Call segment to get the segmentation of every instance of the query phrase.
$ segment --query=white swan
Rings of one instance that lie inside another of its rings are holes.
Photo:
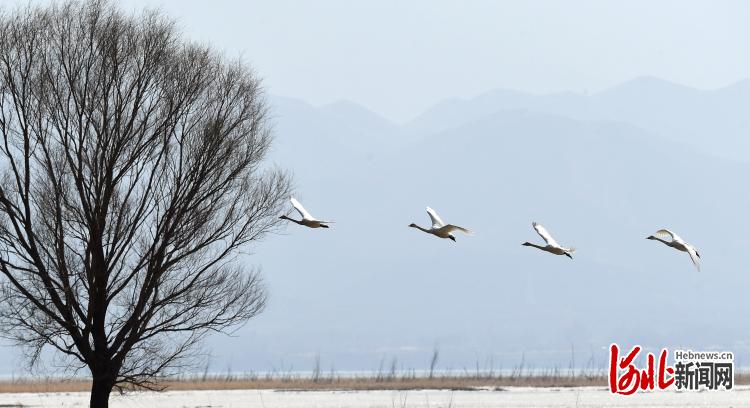
[[[543,238],[547,245],[545,246],[537,245],[529,242],[525,242],[521,245],[526,246],[531,246],[550,253],[558,255],[564,255],[572,259],[571,253],[575,252],[575,248],[569,248],[563,247],[555,241],[546,229],[540,224],[533,222],[532,225],[538,234]]]
[[[700,256],[696,248],[692,245],[687,243],[680,237],[668,229],[661,229],[652,235],[647,237],[647,239],[660,241],[666,245],[681,251],[687,252],[698,271],[700,270],[699,260]],[[669,238],[671,240],[668,241],[659,237]]]
[[[285,215],[280,216],[279,218],[291,221],[298,224],[311,228],[329,228],[327,224],[334,223],[331,221],[327,221],[319,220],[315,218],[293,197],[291,197],[290,200],[293,206],[299,213],[303,218],[300,220],[296,220],[289,217]]]
[[[414,223],[410,224],[409,227],[416,228],[422,231],[436,236],[442,238],[448,238],[455,242],[456,240],[452,232],[459,231],[467,235],[472,235],[471,231],[465,228],[450,224],[445,224],[442,220],[432,208],[427,207],[426,210],[432,221],[432,227],[428,229],[420,227]]]

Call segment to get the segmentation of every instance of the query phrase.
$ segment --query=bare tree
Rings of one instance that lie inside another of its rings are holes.
[[[71,371],[89,368],[92,378],[91,407],[106,407],[113,387],[157,387],[158,378],[190,363],[201,340],[210,332],[226,331],[260,313],[266,302],[265,292],[257,270],[245,268],[238,259],[241,249],[276,228],[290,183],[285,173],[262,165],[271,140],[260,83],[241,62],[230,62],[209,48],[184,40],[169,19],[148,10],[137,16],[126,15],[106,1],[85,1],[24,8],[0,15],[0,270],[0,322],[2,335],[25,347],[33,365],[46,349],[53,349]]]

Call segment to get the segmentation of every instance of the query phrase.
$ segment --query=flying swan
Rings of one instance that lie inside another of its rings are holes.
[[[698,271],[700,270],[699,260],[700,256],[696,248],[692,245],[687,243],[680,237],[668,229],[661,229],[652,235],[648,236],[647,239],[660,241],[666,245],[676,249],[680,251],[687,252]],[[658,237],[669,238],[669,241]]]
[[[329,228],[327,224],[334,223],[331,221],[327,221],[319,220],[315,218],[293,197],[291,197],[290,200],[293,206],[299,213],[303,218],[300,220],[296,220],[289,217],[285,215],[280,216],[279,218],[291,221],[298,224],[311,228]]]
[[[420,227],[414,223],[410,224],[409,227],[416,228],[422,231],[436,236],[440,238],[448,238],[455,242],[456,238],[451,234],[455,231],[459,231],[467,235],[472,235],[471,231],[465,228],[450,224],[445,224],[442,220],[432,208],[427,207],[426,210],[432,221],[432,227],[428,229]]]
[[[529,242],[525,242],[521,245],[526,246],[531,246],[550,253],[558,255],[564,255],[572,259],[571,253],[575,252],[575,248],[569,248],[563,247],[555,241],[546,229],[540,224],[533,222],[532,225],[538,234],[543,238],[547,245],[545,246],[537,245]]]

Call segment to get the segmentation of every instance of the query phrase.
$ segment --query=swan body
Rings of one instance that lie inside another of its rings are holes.
[[[683,239],[673,232],[667,229],[661,229],[652,235],[648,236],[647,239],[656,240],[665,244],[666,245],[683,252],[687,252],[698,271],[700,271],[700,266],[699,261],[700,255],[697,249],[692,245],[683,240]]]
[[[414,223],[410,224],[409,227],[415,228],[427,233],[434,235],[440,238],[444,238],[450,239],[455,242],[456,239],[452,232],[459,231],[467,235],[472,235],[471,231],[465,228],[451,224],[445,224],[435,211],[431,208],[427,206],[426,210],[432,222],[432,226],[429,228],[424,228],[419,226]]]
[[[572,253],[575,252],[575,248],[569,248],[561,246],[542,225],[533,221],[532,226],[536,231],[544,240],[546,244],[545,246],[535,244],[528,242],[524,242],[522,246],[529,246],[557,255],[564,255],[573,260]]]
[[[327,221],[319,220],[314,217],[293,197],[291,197],[290,200],[293,206],[297,212],[301,215],[302,219],[298,220],[293,219],[285,215],[280,216],[279,218],[291,221],[298,224],[311,228],[329,228],[328,224],[332,223],[332,221]]]

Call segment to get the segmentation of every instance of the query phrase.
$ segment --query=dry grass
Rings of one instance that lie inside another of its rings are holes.
[[[317,390],[405,390],[430,389],[470,390],[480,388],[499,389],[512,386],[537,387],[550,387],[607,386],[607,377],[603,373],[595,375],[548,375],[540,374],[517,376],[508,375],[480,376],[471,377],[446,375],[433,377],[405,376],[381,377],[377,376],[309,378],[295,377],[262,377],[252,376],[246,377],[230,376],[190,379],[173,379],[160,382],[160,386],[168,390],[232,390],[263,389],[312,391]],[[91,383],[87,380],[33,379],[0,381],[0,393],[45,392],[87,392]],[[739,373],[735,374],[735,385],[750,385],[750,373]]]
[[[10,380],[0,380],[0,393],[20,393],[24,392],[39,393],[65,392],[84,391],[89,391],[91,382],[88,380],[66,380],[46,378],[44,379],[32,379]]]
[[[583,386],[606,386],[606,378],[548,378],[544,377],[528,378],[502,378],[426,377],[384,379],[379,380],[373,377],[359,377],[357,378],[343,378],[315,380],[305,379],[296,379],[292,380],[274,379],[237,380],[229,381],[214,380],[202,381],[178,381],[166,383],[168,389],[177,390],[200,389],[265,389],[288,390],[399,390],[434,389],[469,390],[480,388],[500,388],[508,386],[526,386],[537,387],[558,386],[562,387]]]

